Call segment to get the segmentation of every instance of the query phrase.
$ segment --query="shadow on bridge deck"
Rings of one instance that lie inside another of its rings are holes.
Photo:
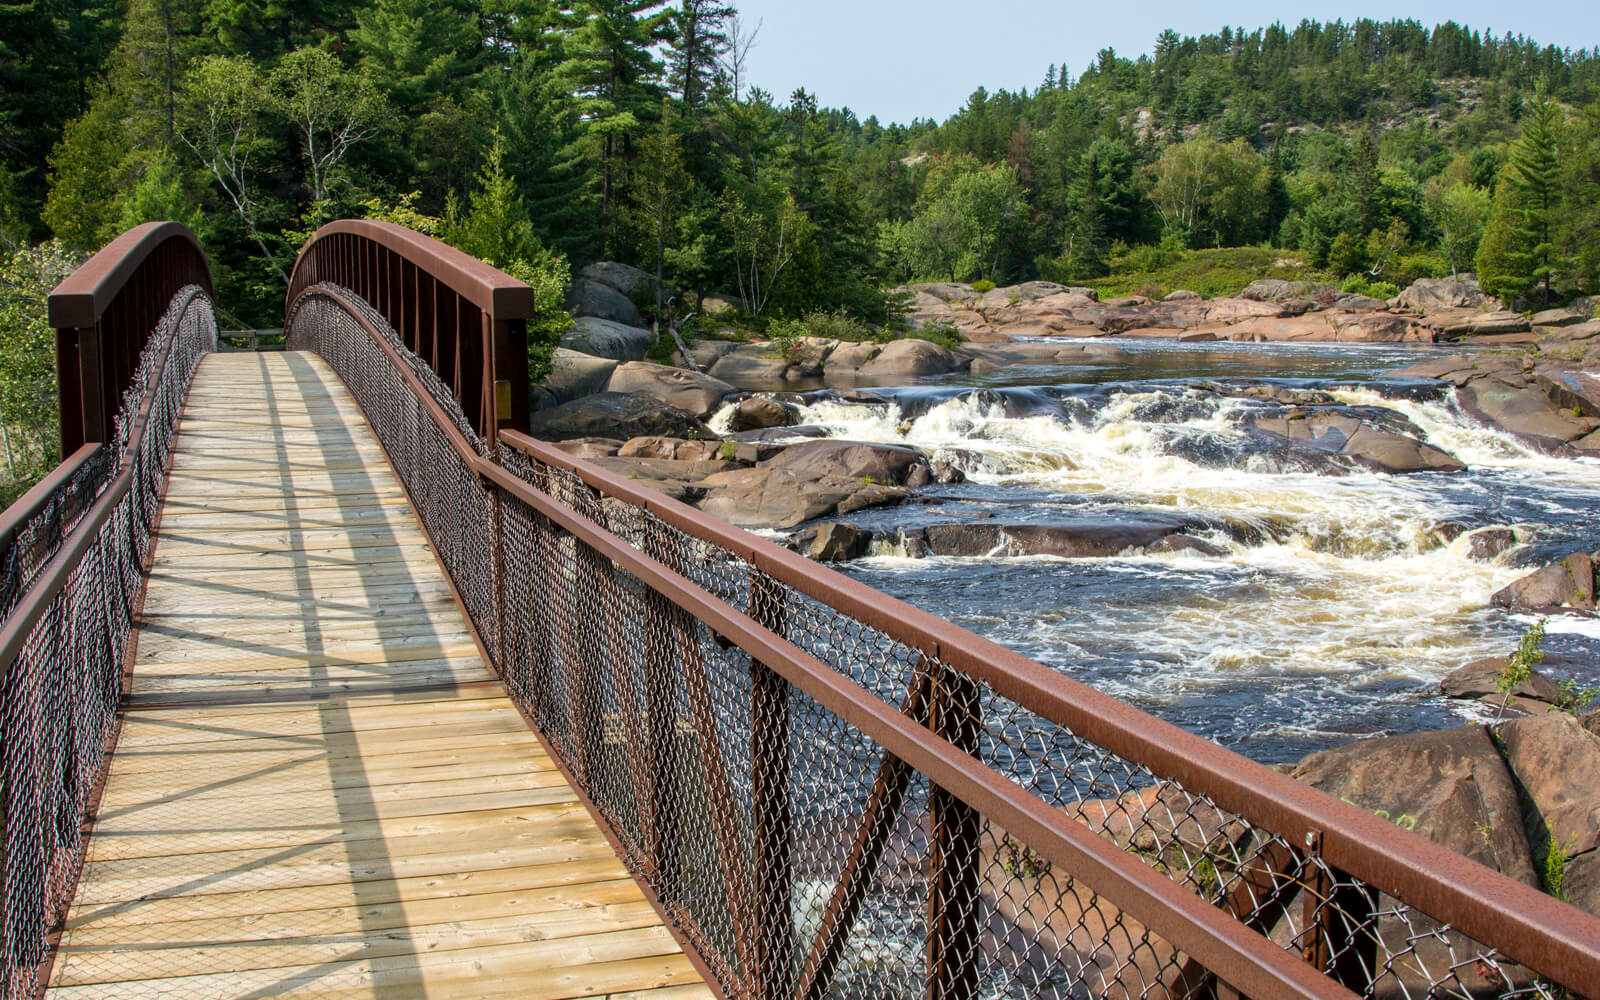
[[[485,664],[401,487],[354,401],[320,358],[284,353],[208,355],[197,371],[177,433],[121,739],[111,767],[85,870],[52,973],[52,997],[634,997],[667,1000],[711,995]]]

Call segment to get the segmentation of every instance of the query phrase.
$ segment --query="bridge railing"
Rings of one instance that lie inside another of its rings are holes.
[[[50,943],[71,901],[109,748],[114,740],[117,708],[131,657],[132,627],[173,431],[194,365],[216,343],[207,265],[191,233],[176,223],[151,223],[127,232],[70,275],[49,297],[49,316],[56,335],[64,461],[0,517],[0,793],[0,999],[30,998],[42,994]]]
[[[349,286],[327,282],[303,286],[286,321],[290,347],[320,352],[357,398],[398,472],[496,670],[708,980],[727,997],[920,996],[942,1000],[999,997],[1600,997],[1600,920],[974,635],[512,429],[483,434],[458,404],[456,389]]]
[[[331,282],[359,295],[397,334],[401,343],[432,370],[479,435],[492,439],[499,425],[527,430],[531,403],[525,324],[535,305],[529,286],[453,248],[395,224],[371,220],[340,220],[321,226],[299,255],[291,278],[286,304],[290,308],[314,285]]]

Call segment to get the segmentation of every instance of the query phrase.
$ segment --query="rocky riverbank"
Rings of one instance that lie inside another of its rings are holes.
[[[1452,279],[1421,279],[1388,301],[1346,292],[1327,284],[1270,279],[1251,282],[1235,296],[1206,300],[1192,292],[1178,290],[1157,301],[1140,295],[1102,301],[1093,289],[1038,281],[981,292],[959,283],[926,283],[903,287],[912,296],[912,321],[952,326],[972,341],[1008,341],[1020,338],[1121,336],[1170,338],[1185,341],[1427,343],[1454,341],[1523,345],[1552,340],[1590,346],[1600,334],[1595,308],[1600,302],[1585,300],[1530,316],[1506,310],[1497,300],[1485,295],[1472,275]]]

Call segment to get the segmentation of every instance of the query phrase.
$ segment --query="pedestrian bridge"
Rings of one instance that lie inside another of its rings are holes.
[[[122,235],[55,291],[64,463],[0,518],[0,679],[3,685],[2,999],[180,997],[869,998],[1600,997],[1600,920],[779,548],[528,437],[527,287],[426,237],[386,224],[351,220],[323,227],[301,252],[287,300],[286,351],[219,351],[205,256],[183,226],[151,223]]]

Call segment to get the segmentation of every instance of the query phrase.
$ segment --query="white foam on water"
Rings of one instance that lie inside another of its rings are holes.
[[[1525,571],[1471,558],[1468,537],[1442,545],[1435,525],[1458,512],[1436,476],[1410,477],[1358,471],[1336,476],[1280,471],[1247,462],[1244,468],[1208,467],[1171,452],[1173,436],[1208,437],[1224,444],[1240,439],[1239,419],[1251,403],[1177,388],[1115,393],[1099,410],[1079,421],[1046,414],[1008,418],[1002,402],[971,394],[953,398],[908,421],[895,403],[865,404],[828,400],[804,408],[801,421],[824,426],[832,437],[911,444],[932,456],[955,462],[977,483],[1031,487],[1160,512],[1218,515],[1271,529],[1265,544],[1244,544],[1214,535],[1228,550],[1219,558],[1191,552],[1092,560],[1098,570],[1230,574],[1234,590],[1242,570],[1258,596],[1157,603],[1159,615],[1143,615],[1136,609],[1080,609],[1068,618],[1050,620],[1034,608],[1031,640],[1058,647],[1106,630],[1137,635],[1140,647],[1165,660],[1186,663],[1182,684],[1230,682],[1243,675],[1318,675],[1433,682],[1468,659],[1500,652],[1501,641],[1469,626],[1493,593]],[[1470,419],[1449,403],[1386,399],[1364,389],[1338,392],[1343,403],[1387,407],[1409,418],[1435,444],[1472,466],[1521,473],[1588,489],[1600,486],[1600,469],[1540,453]],[[887,548],[873,552],[873,564],[910,571],[935,565]],[[1168,422],[1140,417],[1153,404],[1190,403],[1188,419]],[[1175,685],[1171,678],[1135,684],[1147,698]],[[1600,636],[1600,622],[1561,624],[1575,634]],[[981,560],[951,560],[951,571]]]

